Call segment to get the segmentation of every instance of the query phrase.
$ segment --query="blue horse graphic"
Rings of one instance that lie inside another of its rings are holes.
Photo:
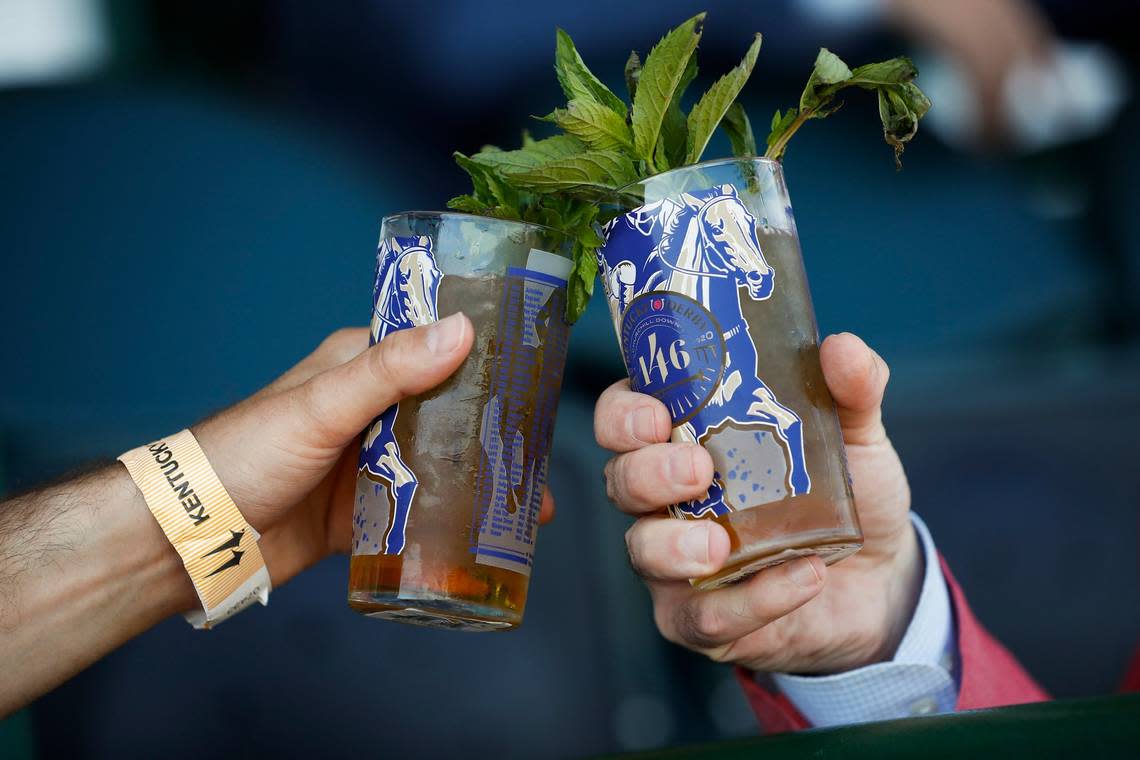
[[[443,276],[434,259],[431,239],[426,237],[392,237],[382,241],[378,251],[378,262],[374,293],[374,306],[371,324],[371,343],[375,344],[392,332],[437,321],[437,297],[439,284]],[[372,481],[387,487],[390,507],[387,523],[379,549],[382,554],[400,554],[404,547],[407,521],[418,484],[416,476],[403,460],[394,432],[399,404],[390,407],[375,420],[365,436],[360,461],[360,473]]]
[[[650,291],[673,291],[697,300],[719,320],[726,346],[725,368],[721,379],[703,410],[674,431],[674,439],[703,443],[712,431],[730,422],[742,427],[759,425],[773,430],[789,461],[787,484],[790,495],[805,494],[812,487],[805,460],[801,418],[781,403],[759,377],[756,348],[740,309],[740,288],[744,288],[751,299],[758,301],[771,297],[776,273],[763,256],[756,230],[756,221],[730,184],[654,202],[607,224],[607,245],[599,252],[603,281],[616,322],[634,298]],[[688,515],[699,516],[711,511],[719,515],[732,511],[722,498],[722,484],[715,480],[707,498],[678,507]],[[619,225],[626,225],[628,230],[619,232]]]

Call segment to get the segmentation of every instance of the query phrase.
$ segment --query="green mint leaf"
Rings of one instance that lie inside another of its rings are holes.
[[[461,195],[450,199],[447,203],[447,208],[467,213],[476,214],[486,214],[491,208],[471,195]]]
[[[603,151],[615,149],[632,151],[632,134],[624,118],[616,114],[608,108],[593,101],[576,99],[569,102],[566,109],[556,109],[549,118],[569,134],[576,137],[591,149]]]
[[[684,163],[695,163],[699,162],[708,142],[751,75],[762,43],[762,36],[757,33],[742,62],[714,83],[694,106],[687,119],[687,150]]]
[[[824,48],[820,50],[815,66],[801,97],[799,108],[776,113],[768,139],[766,157],[782,160],[789,138],[809,119],[824,118],[834,113],[842,104],[833,102],[838,92],[850,86],[876,92],[885,140],[894,149],[896,165],[901,168],[900,158],[906,143],[916,134],[919,121],[930,108],[930,101],[914,82],[918,72],[909,59],[902,57],[861,66],[851,71],[842,60]]]
[[[912,81],[897,85],[881,87],[878,91],[880,117],[882,121],[885,141],[894,149],[896,168],[901,169],[901,156],[906,145],[917,132],[919,121],[930,108],[930,101]]]
[[[917,69],[908,57],[898,57],[887,61],[863,65],[858,67],[852,72],[851,83],[867,88],[871,88],[879,85],[898,84],[914,80],[917,76]]]
[[[567,321],[572,324],[581,316],[593,292],[598,267],[597,258],[597,250],[604,242],[593,225],[599,213],[598,206],[591,203],[573,202],[558,196],[544,196],[543,200],[554,205],[565,203],[564,230],[573,237],[573,267],[568,279],[568,294],[566,312]]]
[[[502,208],[504,213],[513,211],[516,216],[521,216],[519,192],[491,167],[473,160],[460,152],[453,153],[456,162],[471,176],[475,199],[483,204]],[[481,155],[501,155],[500,151]]]
[[[506,176],[518,172],[528,171],[551,161],[582,153],[587,150],[586,145],[573,136],[559,135],[537,141],[531,140],[530,144],[516,150],[479,153],[471,157],[474,162],[497,169]]]
[[[577,273],[577,265],[575,265],[567,285],[566,321],[573,325],[585,310],[592,295],[592,282],[588,289],[584,280]]]
[[[565,225],[564,219],[562,215],[557,209],[545,207],[539,207],[536,211],[533,221],[537,223],[557,229],[563,229]]]
[[[467,172],[471,180],[473,188],[472,196],[475,201],[488,207],[495,204],[495,199],[490,187],[487,177],[487,172],[484,167],[471,168],[472,160],[460,152],[454,152],[453,156],[459,166]]]
[[[582,59],[569,35],[559,27],[556,32],[555,71],[568,101],[577,100],[590,100],[605,106],[624,119],[627,113],[627,105],[608,88],[591,72]]]
[[[591,151],[548,162],[529,171],[510,174],[510,181],[517,187],[545,194],[560,192],[580,194],[596,198],[607,192],[635,181],[638,177],[632,162],[626,155],[615,151]]]
[[[665,116],[677,90],[684,78],[691,58],[700,40],[705,13],[700,13],[667,34],[654,47],[645,61],[640,75],[633,105],[632,122],[634,137],[635,155],[649,166],[655,166],[655,152]]]
[[[630,53],[624,68],[624,75],[628,93],[631,101],[633,101],[635,97],[642,66],[638,53],[635,50]]]
[[[900,94],[907,102],[910,108],[917,118],[920,119],[925,116],[932,106],[932,103],[926,94],[913,82],[909,82],[899,85],[898,90]]]
[[[683,76],[665,113],[661,128],[661,132],[654,154],[654,165],[657,171],[664,171],[683,164],[687,146],[687,118],[681,107],[682,99],[688,87],[697,76],[698,68],[695,55],[690,59]]]
[[[531,147],[537,143],[526,128],[521,131],[521,148],[527,148]]]
[[[594,251],[602,246],[605,241],[590,223],[579,227],[579,232],[577,236],[577,241],[585,250]]]
[[[734,103],[726,112],[720,123],[721,127],[728,137],[733,155],[737,157],[748,157],[757,155],[757,146],[751,124],[743,106],[739,103]]]
[[[596,255],[596,248],[590,248],[576,242],[573,249],[574,257],[574,263],[568,281],[566,316],[568,322],[572,323],[576,322],[584,311],[593,293],[598,267]]]
[[[837,91],[838,86],[850,79],[854,75],[849,67],[837,56],[825,48],[821,48],[819,52],[811,74],[800,99],[799,107],[801,112],[813,110],[819,107]]]

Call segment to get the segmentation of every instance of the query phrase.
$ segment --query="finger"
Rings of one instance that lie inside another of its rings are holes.
[[[659,401],[648,395],[630,391],[629,379],[625,379],[612,385],[601,394],[595,407],[594,424],[596,440],[603,448],[619,453],[636,450],[648,445],[668,441],[671,433],[671,418],[665,406]]]
[[[626,543],[631,564],[636,572],[647,580],[662,580],[681,581],[712,574],[722,567],[730,551],[730,539],[724,527],[712,520],[681,520],[662,516],[639,519],[626,533]]]
[[[790,613],[815,597],[822,590],[826,570],[821,559],[815,555],[801,558],[760,572],[743,583],[704,593],[691,593],[675,608],[672,618],[672,636],[685,646],[705,650],[726,646]]]
[[[889,376],[889,369],[884,360],[858,337],[848,332],[827,337],[821,347],[820,360],[826,382],[836,404],[846,444],[870,444],[883,440],[886,436],[881,420],[881,405]]]
[[[543,497],[540,510],[539,519],[540,525],[544,525],[552,521],[555,516],[555,502],[549,488],[544,488]]]
[[[402,398],[425,391],[439,384],[453,373],[469,353],[473,340],[473,328],[465,315],[458,313],[430,325],[394,332],[350,361],[317,375],[291,391],[307,416],[307,427],[319,438],[310,445],[343,446],[362,430],[379,414]]]
[[[703,497],[710,487],[714,472],[711,456],[702,446],[688,443],[657,443],[637,451],[617,455],[607,463],[604,473],[608,496],[625,512],[637,515],[658,511],[671,504]]]
[[[352,359],[368,348],[369,328],[365,327],[342,328],[328,335],[315,350],[271,383],[257,392],[252,398],[258,398],[299,386],[316,375]]]

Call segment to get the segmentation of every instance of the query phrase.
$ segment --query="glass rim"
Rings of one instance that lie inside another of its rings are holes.
[[[619,197],[633,188],[643,185],[647,182],[683,172],[699,170],[725,165],[744,163],[762,163],[771,165],[782,171],[782,163],[778,160],[762,156],[731,156],[722,158],[712,159],[693,164],[673,168],[666,171],[644,177],[612,190],[607,193],[605,197],[607,200]]]
[[[570,234],[563,230],[538,223],[455,211],[409,210],[385,215],[381,219],[381,224],[385,226],[389,221],[404,218],[428,218],[455,219],[462,221],[474,221],[486,223],[500,223],[527,227],[554,234],[566,239],[570,239]]]

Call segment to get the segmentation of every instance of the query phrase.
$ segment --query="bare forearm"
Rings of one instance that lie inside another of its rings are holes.
[[[0,503],[0,662],[4,662],[4,678],[0,680],[0,717],[55,687],[140,632],[173,614],[193,607],[198,599],[176,553],[166,540],[124,468],[117,463],[96,472]]]

